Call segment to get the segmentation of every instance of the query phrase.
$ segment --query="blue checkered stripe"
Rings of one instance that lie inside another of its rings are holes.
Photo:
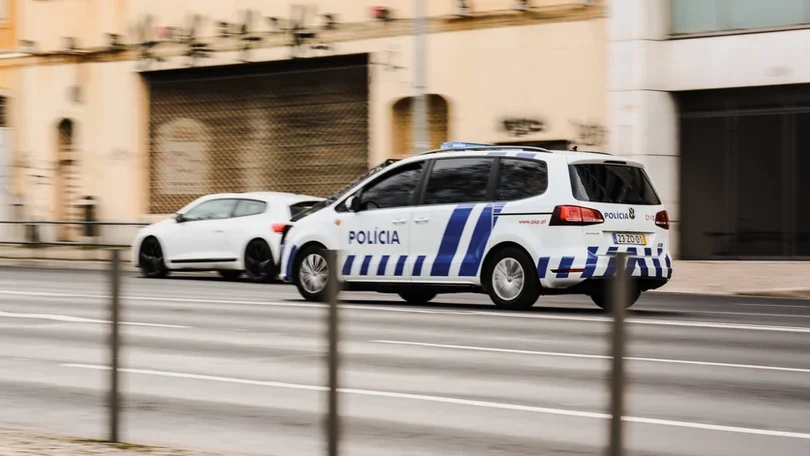
[[[664,255],[664,249],[643,248],[627,246],[614,246],[603,248],[592,246],[587,248],[586,256],[565,256],[561,258],[540,257],[537,266],[538,275],[540,279],[553,278],[578,278],[583,279],[609,277],[615,275],[616,260],[615,255],[620,252],[628,253],[628,271],[632,277],[657,278],[665,278],[670,279],[672,275],[672,261],[669,254]],[[582,272],[570,272],[571,269],[582,270]]]
[[[457,277],[475,277],[479,272],[492,231],[498,219],[497,215],[503,210],[505,203],[490,203],[486,204],[470,204],[457,206],[452,212],[435,255],[347,255],[341,271],[344,276],[381,276],[446,277],[450,276],[453,263],[458,255],[462,255]],[[466,249],[460,249],[462,238],[468,223],[472,223],[472,231]],[[481,210],[476,217],[471,217],[475,208],[480,206]],[[410,272],[404,269],[410,264]]]

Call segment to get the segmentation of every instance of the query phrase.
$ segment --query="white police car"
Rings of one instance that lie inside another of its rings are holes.
[[[662,287],[671,277],[668,215],[641,162],[607,154],[466,143],[444,143],[440,149],[398,161],[390,160],[369,172],[347,188],[293,218],[282,239],[280,278],[294,283],[305,300],[327,300],[327,249],[337,250],[337,276],[342,289],[396,293],[410,303],[426,303],[440,293],[475,291],[487,293],[499,308],[526,309],[534,305],[540,295],[561,294],[588,294],[599,307],[606,307],[605,278],[613,275],[617,252],[628,252],[633,291],[630,304],[636,301],[641,292]]]

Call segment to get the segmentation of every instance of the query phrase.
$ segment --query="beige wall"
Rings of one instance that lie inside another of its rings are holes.
[[[428,90],[445,98],[449,109],[449,139],[488,142],[566,140],[582,145],[580,149],[605,150],[607,144],[589,144],[578,125],[592,125],[600,129],[605,126],[605,83],[606,21],[599,19],[433,33],[428,38]],[[76,121],[76,142],[80,165],[82,193],[100,197],[99,217],[108,220],[142,219],[147,208],[148,186],[147,92],[138,73],[140,64],[129,57],[108,62],[60,63],[27,60],[12,68],[0,66],[0,84],[18,94],[12,119],[16,140],[16,159],[27,166],[16,175],[17,193],[27,201],[32,217],[53,218],[55,213],[54,184],[58,122],[65,117]],[[122,32],[147,11],[159,18],[155,25],[184,25],[187,13],[198,13],[227,20],[239,8],[263,6],[262,15],[282,15],[293,2],[172,0],[62,0],[55,2],[21,0],[24,4],[23,39],[37,40],[42,48],[59,48],[61,36],[77,36],[82,46],[104,44],[103,32]],[[393,104],[412,93],[413,37],[391,36],[337,43],[335,53],[369,52],[372,56],[370,99],[370,164],[376,164],[394,153]],[[542,131],[515,138],[503,129],[503,119],[537,119],[543,123]],[[345,5],[338,13],[341,21],[366,21],[368,6],[355,6],[364,2],[324,2],[320,4]],[[289,48],[277,46],[254,50],[253,61],[289,59]],[[237,64],[237,52],[217,52],[200,65]],[[186,58],[170,55],[160,69],[186,67]],[[512,1],[477,1],[478,8],[510,8]],[[411,0],[371,2],[408,10]],[[81,102],[75,102],[69,95],[72,85],[81,86]],[[451,3],[429,1],[432,14],[449,13],[435,5]],[[33,174],[45,175],[36,183]],[[536,3],[571,3],[545,1]]]

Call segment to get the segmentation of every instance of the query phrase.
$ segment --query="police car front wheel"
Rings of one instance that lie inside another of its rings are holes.
[[[529,255],[522,250],[514,247],[510,247],[497,252],[488,263],[484,278],[490,298],[498,308],[513,310],[525,310],[531,308],[536,302],[540,293],[536,272]]]
[[[325,252],[323,248],[318,246],[311,246],[301,253],[296,260],[294,282],[300,294],[307,300],[322,302],[328,300],[328,294],[329,290],[327,286],[329,278],[329,266],[327,262]]]

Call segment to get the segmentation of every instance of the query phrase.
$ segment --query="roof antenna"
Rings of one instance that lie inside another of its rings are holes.
[[[571,150],[573,151],[577,151],[578,150],[578,146],[575,145]]]

